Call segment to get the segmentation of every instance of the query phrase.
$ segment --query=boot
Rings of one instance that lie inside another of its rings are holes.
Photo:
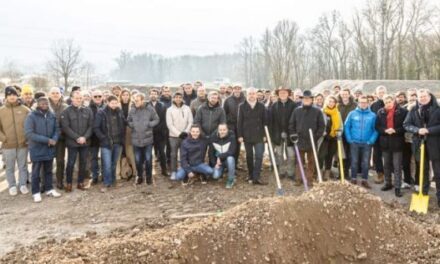
[[[84,190],[86,189],[84,183],[78,183],[77,188],[77,189],[85,191]]]
[[[381,189],[383,191],[388,191],[392,189],[393,187],[394,186],[390,183],[386,183]]]
[[[398,197],[402,197],[403,196],[401,192],[400,188],[396,188],[395,191],[395,196]]]
[[[362,186],[366,189],[371,189],[371,187],[368,182],[367,180],[362,180],[361,185]]]
[[[66,184],[65,189],[66,192],[72,192],[72,184],[68,184],[70,183]]]
[[[351,183],[355,185],[357,185],[357,179],[351,179]]]
[[[376,184],[382,184],[384,181],[384,174],[380,172],[376,174],[376,177],[374,181]]]
[[[330,179],[331,175],[331,171],[329,170],[325,170],[323,175],[323,179],[324,181],[328,181]]]

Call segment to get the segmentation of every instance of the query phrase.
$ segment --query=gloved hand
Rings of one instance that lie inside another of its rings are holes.
[[[287,133],[286,132],[282,132],[281,134],[281,138],[284,140],[287,139]]]
[[[338,129],[340,130],[336,130],[336,134],[337,138],[342,138],[342,130]]]
[[[293,143],[297,143],[299,138],[298,135],[299,134],[292,134],[291,136],[290,134],[290,139],[292,142]]]
[[[187,138],[188,134],[185,132],[181,132],[181,135],[180,133],[179,138],[183,140]]]

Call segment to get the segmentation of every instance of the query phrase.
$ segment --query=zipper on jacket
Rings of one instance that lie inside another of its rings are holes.
[[[18,147],[19,143],[18,140],[18,136],[16,127],[15,116],[13,109],[14,106],[11,105],[11,109],[13,121],[13,123],[16,139],[17,144],[16,146],[16,150],[18,150],[19,146]]]

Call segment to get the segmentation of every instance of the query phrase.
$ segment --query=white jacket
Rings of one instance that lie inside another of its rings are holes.
[[[183,132],[189,133],[190,128],[193,123],[193,116],[189,106],[184,104],[180,107],[178,107],[173,103],[171,107],[167,109],[166,116],[166,123],[169,130],[169,137],[178,137]]]

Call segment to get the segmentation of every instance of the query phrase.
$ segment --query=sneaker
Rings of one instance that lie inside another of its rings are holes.
[[[176,179],[176,172],[172,172],[171,175],[170,180],[175,181]]]
[[[226,185],[226,189],[231,189],[233,186],[235,182],[235,180],[233,179],[229,180],[231,179],[228,179]]]
[[[33,194],[32,196],[35,203],[38,203],[42,201],[41,194],[39,193],[35,193],[37,194]]]
[[[202,174],[200,176],[201,184],[207,184],[207,180],[206,175]]]
[[[405,182],[403,182],[401,186],[401,189],[410,189],[411,185]]]
[[[61,197],[61,194],[54,189],[51,190],[47,192],[46,193],[47,196],[57,198]]]
[[[9,189],[9,194],[12,196],[16,196],[18,194],[17,189],[17,188],[18,187],[14,186],[10,188]]]
[[[29,192],[28,187],[27,189],[26,185],[22,185],[21,187],[20,185],[20,192],[23,194],[28,194]]]

